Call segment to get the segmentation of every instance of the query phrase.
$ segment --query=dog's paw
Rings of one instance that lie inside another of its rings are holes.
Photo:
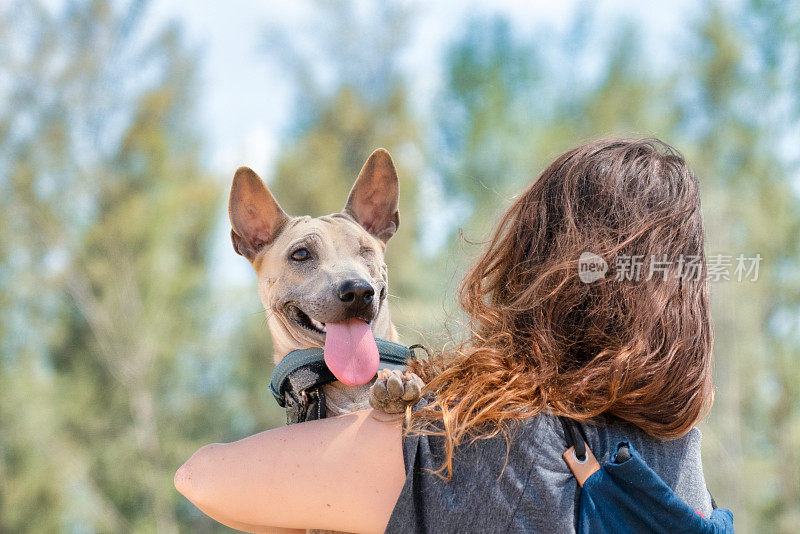
[[[401,413],[405,412],[407,407],[414,404],[419,400],[424,383],[417,375],[409,371],[389,370],[378,371],[377,377],[370,390],[369,403],[375,409],[391,414]]]

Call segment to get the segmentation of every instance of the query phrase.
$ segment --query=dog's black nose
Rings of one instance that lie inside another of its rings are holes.
[[[338,287],[338,295],[340,300],[346,303],[352,303],[358,305],[368,304],[372,302],[374,295],[374,290],[371,285],[366,280],[360,279],[349,279],[340,283]]]

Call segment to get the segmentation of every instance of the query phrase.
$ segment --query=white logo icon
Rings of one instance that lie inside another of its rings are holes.
[[[579,258],[578,265],[578,274],[581,281],[588,284],[603,278],[608,270],[608,266],[605,260],[601,257],[591,252],[583,252]]]

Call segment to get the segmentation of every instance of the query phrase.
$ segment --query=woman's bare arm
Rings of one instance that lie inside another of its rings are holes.
[[[217,521],[233,529],[256,534],[306,534],[308,529],[296,529],[288,528],[263,526],[240,523],[217,515],[213,517],[208,510],[198,507],[203,512]]]
[[[405,480],[400,421],[371,409],[333,418],[297,424],[266,431],[233,443],[207,445],[196,452],[175,474],[175,487],[208,515],[223,523],[257,532],[266,527],[333,529],[351,532],[383,532]]]

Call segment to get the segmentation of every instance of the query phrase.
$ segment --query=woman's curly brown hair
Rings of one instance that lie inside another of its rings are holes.
[[[422,377],[434,400],[412,415],[410,431],[444,435],[446,460],[440,472],[451,476],[453,451],[463,441],[505,434],[512,423],[545,411],[582,421],[607,415],[631,422],[655,438],[668,439],[684,436],[707,412],[713,400],[711,376],[712,338],[698,182],[676,150],[657,140],[602,139],[578,147],[557,158],[502,216],[492,240],[460,285],[460,301],[469,318],[470,337],[457,348],[412,364],[412,370]],[[605,259],[610,270],[598,280],[586,284],[579,275],[579,258],[587,251]]]

